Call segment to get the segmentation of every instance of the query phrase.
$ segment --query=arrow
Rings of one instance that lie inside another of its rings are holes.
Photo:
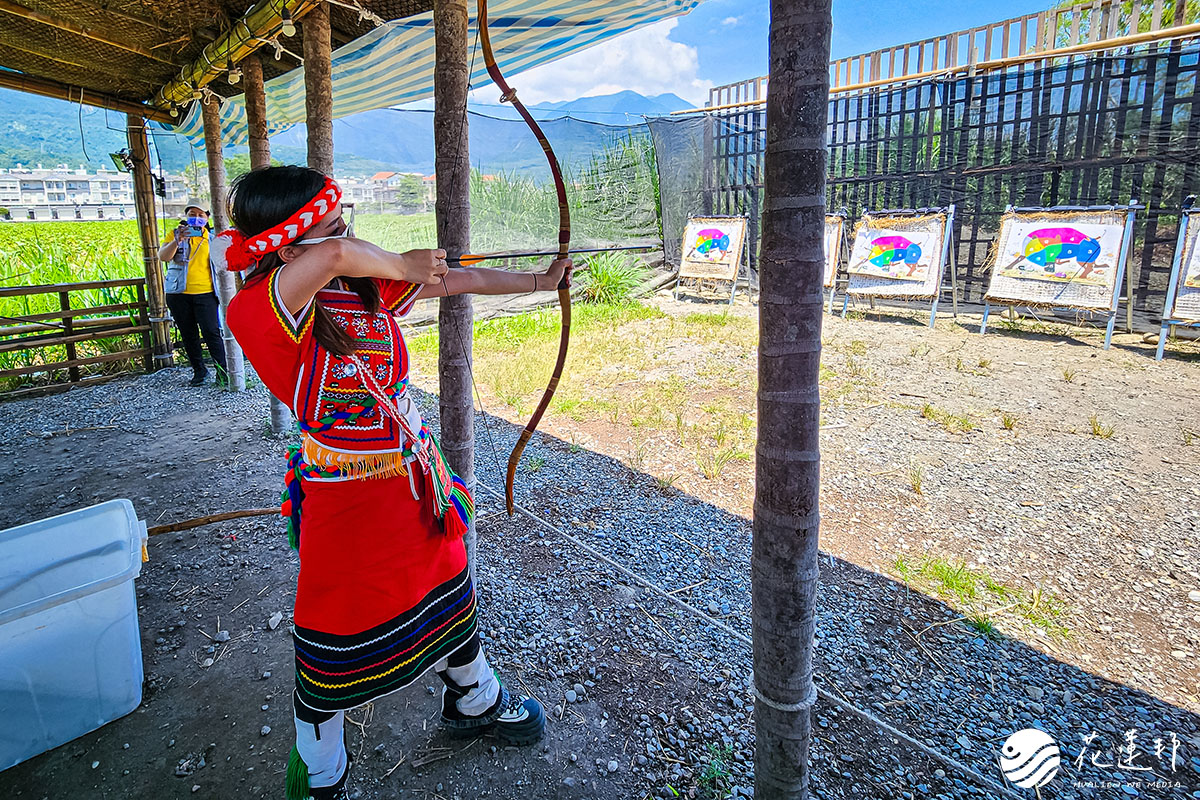
[[[516,258],[558,255],[559,250],[548,250],[544,251],[516,252],[501,252],[481,254],[465,254],[459,257],[446,259],[447,263],[457,263],[463,266],[470,266],[486,260],[506,258]],[[642,245],[615,247],[608,247],[568,250],[568,254],[590,253],[657,249],[660,245]]]

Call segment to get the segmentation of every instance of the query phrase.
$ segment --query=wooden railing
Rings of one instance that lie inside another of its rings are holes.
[[[1179,28],[1200,21],[1200,0],[1092,0],[934,37],[835,60],[829,64],[832,91],[848,91],[867,87],[862,85],[894,82],[958,70],[969,70],[973,65],[1027,59],[1030,55],[1116,40],[1114,46],[1128,37]],[[759,77],[710,89],[709,108],[759,104],[765,99],[767,78]]]
[[[59,310],[21,315],[10,313],[0,317],[0,357],[5,365],[0,371],[0,390],[14,378],[46,375],[33,386],[22,386],[0,393],[0,398],[69,388],[73,385],[97,382],[111,377],[113,373],[96,374],[87,371],[88,367],[108,363],[141,359],[147,372],[153,369],[152,339],[145,279],[115,280],[0,288],[0,299],[37,295],[58,295]],[[134,286],[137,300],[88,306],[78,297],[72,298],[72,293],[90,290],[116,289]],[[123,339],[131,336],[139,336],[141,347],[81,356],[81,345],[108,339]],[[45,349],[62,347],[67,358],[63,359]],[[29,362],[18,366],[7,366],[18,361]]]

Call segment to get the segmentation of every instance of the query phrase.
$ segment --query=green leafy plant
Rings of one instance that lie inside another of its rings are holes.
[[[604,252],[585,259],[576,281],[580,288],[577,297],[581,302],[603,304],[621,304],[630,302],[634,292],[642,283],[649,273],[648,269],[627,255],[614,252]]]
[[[1006,430],[1013,431],[1017,425],[1018,417],[1014,414],[1006,411],[1001,413],[1000,419],[1002,427]]]
[[[1072,383],[1077,375],[1077,371],[1065,366],[1062,370],[1061,375],[1063,380],[1068,383]]]

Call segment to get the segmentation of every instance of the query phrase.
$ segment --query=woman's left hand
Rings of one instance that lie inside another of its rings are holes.
[[[573,261],[569,258],[553,261],[546,273],[538,274],[536,287],[538,291],[549,291],[556,290],[565,275],[566,285],[570,288],[573,269]]]

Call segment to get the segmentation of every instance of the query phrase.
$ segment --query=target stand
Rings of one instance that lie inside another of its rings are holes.
[[[1132,330],[1132,279],[1126,268],[1132,241],[1136,210],[1144,208],[1133,199],[1127,206],[1102,206],[1008,207],[1003,216],[992,259],[988,267],[991,277],[985,296],[980,335],[986,334],[992,305],[1005,305],[1015,315],[1016,307],[1071,310],[1107,317],[1104,349],[1109,349],[1118,314],[1122,283],[1126,284],[1126,298],[1129,311],[1128,328]]]
[[[953,313],[957,317],[957,277],[950,255],[956,206],[952,204],[944,208],[894,209],[865,212],[857,225],[847,267],[847,281],[841,315],[845,319],[851,298],[866,298],[874,309],[874,300],[921,300],[931,302],[929,328],[935,324],[945,273],[949,270]]]
[[[846,251],[847,245],[847,239],[845,235],[845,225],[850,213],[844,207],[834,214],[825,215],[824,242],[824,253],[825,259],[823,287],[828,290],[827,313],[832,313],[834,297],[839,280],[838,275],[839,267],[848,256]]]
[[[1200,254],[1196,251],[1200,243],[1200,225],[1192,224],[1192,218],[1200,209],[1185,208],[1181,213],[1179,233],[1168,284],[1156,353],[1156,361],[1161,361],[1164,357],[1167,338],[1173,328],[1181,327],[1200,328]]]
[[[682,244],[682,256],[672,299],[678,300],[683,281],[689,279],[697,281],[698,291],[702,293],[705,281],[712,281],[716,284],[723,281],[732,283],[728,303],[733,304],[742,270],[745,238],[748,219],[744,216],[714,216],[710,217],[689,217],[685,229]],[[746,263],[746,280],[750,292],[751,277],[748,263]]]

